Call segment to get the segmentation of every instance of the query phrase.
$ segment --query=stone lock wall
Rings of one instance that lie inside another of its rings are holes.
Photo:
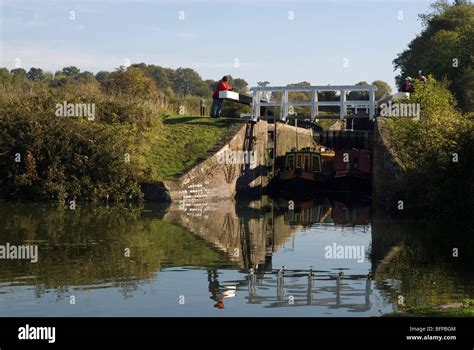
[[[142,184],[142,190],[147,201],[166,201],[227,199],[233,198],[237,195],[259,195],[263,194],[268,183],[267,168],[269,157],[268,148],[272,146],[268,136],[269,124],[265,121],[259,121],[255,123],[246,123],[241,126],[229,142],[216,152],[192,168],[186,173],[175,180],[165,181],[155,184]],[[298,136],[295,127],[277,122],[276,131],[277,142],[276,155],[283,155],[294,146],[303,147],[309,147],[314,145],[312,129],[297,128]]]

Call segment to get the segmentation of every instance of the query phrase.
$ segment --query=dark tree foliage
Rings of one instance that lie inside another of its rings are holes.
[[[425,76],[431,74],[435,79],[440,80],[446,78],[451,82],[449,89],[455,96],[461,109],[466,112],[474,111],[474,67],[473,63],[474,57],[474,6],[466,1],[457,1],[451,5],[443,1],[438,1],[432,5],[433,12],[419,16],[424,24],[423,32],[410,42],[407,49],[398,55],[393,62],[395,68],[400,69],[400,73],[396,78],[400,90],[406,77],[410,76],[416,78],[419,70],[423,70]]]

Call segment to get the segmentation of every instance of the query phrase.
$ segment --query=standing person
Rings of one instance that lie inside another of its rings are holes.
[[[423,83],[426,83],[427,82],[427,78],[424,75],[422,70],[419,70],[418,72],[418,76],[419,80]]]
[[[224,76],[218,84],[213,94],[213,99],[210,110],[210,114],[211,118],[217,118],[221,117],[222,106],[223,104],[223,99],[219,98],[219,92],[221,91],[225,91],[227,90],[231,91],[234,89],[228,84],[228,80],[229,80],[228,76]]]
[[[404,88],[404,92],[412,93],[413,91],[413,86],[411,80],[412,80],[411,77],[407,77],[405,80]]]

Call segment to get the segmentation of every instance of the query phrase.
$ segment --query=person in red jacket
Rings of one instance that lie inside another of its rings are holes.
[[[219,98],[219,92],[228,90],[232,91],[233,89],[228,83],[229,78],[227,77],[229,76],[224,76],[221,81],[220,80],[213,94],[213,99],[210,110],[210,114],[211,118],[217,118],[221,117],[221,113],[223,104],[223,99]]]

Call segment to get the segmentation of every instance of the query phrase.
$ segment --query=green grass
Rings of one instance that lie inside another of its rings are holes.
[[[409,308],[401,312],[392,312],[384,316],[391,317],[474,317],[474,299],[470,299],[463,302],[462,306],[456,307],[450,307],[446,308],[427,306],[421,306]]]
[[[153,128],[143,138],[141,147],[142,151],[145,156],[145,161],[150,170],[147,180],[152,181],[168,180],[173,178],[190,168],[197,163],[199,158],[205,156],[208,151],[221,144],[222,140],[234,132],[236,129],[231,127],[239,123],[239,119],[213,119],[208,117],[171,115],[159,117]]]

